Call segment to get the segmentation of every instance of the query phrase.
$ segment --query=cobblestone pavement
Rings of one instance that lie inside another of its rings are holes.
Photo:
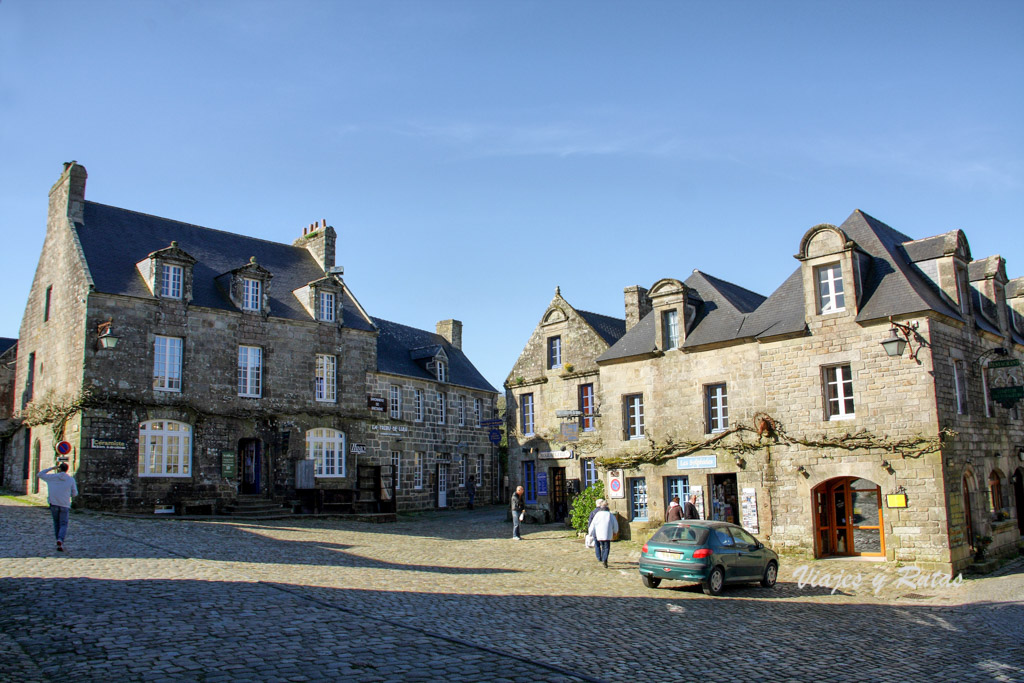
[[[558,526],[526,526],[523,542],[512,542],[503,507],[401,517],[397,524],[378,525],[329,519],[298,518],[263,522],[122,517],[75,512],[72,516],[66,554],[54,550],[49,511],[9,497],[0,499],[0,680],[206,681],[405,680],[492,681],[778,680],[1024,681],[1024,561],[1019,560],[993,575],[952,585],[910,581],[909,570],[872,562],[784,559],[777,588],[734,587],[719,598],[707,598],[697,586],[664,584],[657,591],[644,588],[636,571],[638,543],[614,543],[607,571],[571,533]]]

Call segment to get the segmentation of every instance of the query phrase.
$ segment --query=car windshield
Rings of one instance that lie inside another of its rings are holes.
[[[662,543],[682,545],[704,545],[706,541],[708,533],[708,529],[702,526],[684,525],[666,525],[659,529],[649,541],[656,543]]]

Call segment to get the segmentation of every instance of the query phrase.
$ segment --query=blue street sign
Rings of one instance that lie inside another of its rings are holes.
[[[489,441],[494,445],[500,444],[502,436],[500,430],[496,429],[491,429],[489,432]]]

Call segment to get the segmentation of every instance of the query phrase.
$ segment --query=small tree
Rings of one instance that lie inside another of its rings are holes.
[[[594,509],[596,500],[604,497],[604,485],[602,481],[598,480],[576,497],[571,506],[570,514],[572,527],[576,530],[578,534],[586,534],[588,528],[590,512]]]

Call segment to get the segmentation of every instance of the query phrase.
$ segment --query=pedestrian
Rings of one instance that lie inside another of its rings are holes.
[[[523,486],[518,486],[515,491],[511,499],[511,507],[513,526],[513,540],[522,540],[521,531],[521,524],[524,518],[525,514],[524,490]]]
[[[589,530],[594,518],[601,509],[606,506],[606,500],[600,498],[595,501],[595,507],[591,512],[588,519],[588,531],[587,535],[593,540],[593,535]],[[593,545],[597,559],[601,562],[601,553],[600,548],[595,541]]]
[[[674,496],[671,500],[666,515],[666,522],[678,521],[683,519],[683,509],[680,505],[680,500],[679,496]]]
[[[473,476],[470,476],[467,485],[467,494],[468,502],[467,507],[470,511],[474,509],[475,491],[475,481]]]
[[[683,511],[683,519],[700,519],[699,513],[696,504],[698,497],[696,493],[690,495]]]
[[[594,516],[589,527],[589,533],[594,537],[599,561],[607,568],[611,541],[619,529],[616,517],[610,512],[606,501],[602,501],[602,506]]]
[[[38,478],[47,484],[48,496],[58,551],[64,551],[64,541],[68,528],[72,496],[78,496],[78,489],[74,478],[68,474],[68,466],[66,462],[62,462],[55,466],[38,472]]]

